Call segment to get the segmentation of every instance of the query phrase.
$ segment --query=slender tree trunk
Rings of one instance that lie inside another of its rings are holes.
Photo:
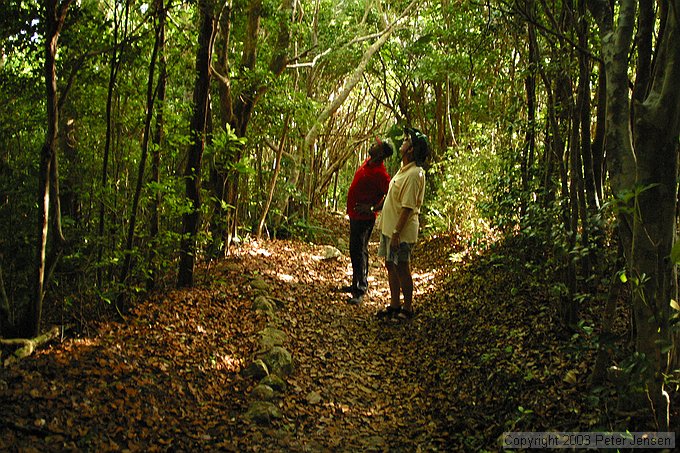
[[[112,110],[115,88],[119,65],[118,46],[119,21],[117,15],[117,8],[114,6],[113,29],[113,43],[110,62],[108,87],[105,113],[106,129],[104,152],[102,160],[101,188],[102,194],[99,208],[98,233],[100,240],[97,253],[97,263],[101,263],[103,256],[106,216],[106,201],[108,184],[109,160],[113,133],[112,126]],[[103,271],[101,267],[97,271],[97,285],[100,289],[103,283]]]
[[[604,194],[605,156],[605,142],[604,144],[606,125],[606,111],[607,93],[606,72],[603,63],[599,63],[598,78],[596,93],[596,119],[595,130],[592,143],[591,150],[593,161],[592,165],[595,191],[596,196],[598,200],[603,200]]]
[[[261,237],[266,219],[273,197],[276,186],[277,179],[282,165],[280,164],[287,135],[290,116],[288,115],[284,121],[284,129],[277,148],[276,163],[269,187],[267,199],[263,207],[261,215],[258,224],[256,235],[257,238]]]
[[[148,152],[154,108],[154,95],[156,64],[161,43],[160,25],[156,26],[156,36],[149,66],[146,100],[146,108],[142,146],[135,191],[133,198],[122,267],[120,277],[120,283],[125,284],[131,270],[136,223],[139,204],[145,179],[146,163]],[[125,296],[119,302],[118,309],[123,312],[126,311],[125,302]]]
[[[528,26],[529,68],[525,81],[525,89],[527,97],[527,128],[525,136],[525,141],[521,163],[522,193],[523,193],[520,206],[520,219],[524,218],[527,212],[527,199],[529,196],[531,162],[535,152],[536,130],[536,74],[538,63],[538,47],[536,37],[535,26],[529,22]]]
[[[29,318],[26,324],[26,333],[33,337],[38,336],[40,329],[45,282],[46,254],[49,224],[50,182],[53,161],[56,150],[59,117],[56,69],[56,58],[58,39],[65,20],[68,9],[72,0],[46,0],[45,33],[45,50],[44,73],[46,89],[47,119],[47,131],[40,158],[38,203],[39,211],[39,222],[33,298]]]
[[[597,209],[598,201],[595,195],[592,167],[590,131],[590,82],[589,57],[583,52],[578,52],[579,71],[576,106],[573,118],[573,126],[579,133],[573,136],[578,139],[579,147],[574,149],[574,163],[573,174],[577,187],[577,207],[580,223],[581,240],[580,244],[583,250],[589,250],[591,222],[589,220],[588,204],[592,210]],[[585,0],[579,0],[576,16],[578,18],[577,29],[580,47],[586,50],[588,43],[587,35],[588,25],[586,15]],[[581,255],[581,273],[584,278],[589,277],[591,270],[591,252]]]
[[[156,125],[153,137],[152,160],[152,171],[151,182],[155,184],[157,188],[151,206],[150,238],[152,245],[149,258],[149,273],[147,281],[147,289],[151,290],[155,287],[158,268],[157,258],[158,254],[157,246],[160,229],[160,218],[161,194],[158,188],[160,183],[161,148],[164,132],[164,115],[167,79],[167,66],[165,32],[165,27],[167,15],[167,10],[173,0],[169,0],[167,8],[163,6],[163,0],[157,0],[159,36],[159,71],[157,91],[158,106],[156,116]]]
[[[6,292],[5,285],[1,263],[0,264],[0,337],[12,338],[17,334],[16,329],[17,327],[13,321],[11,314],[10,303]]]
[[[193,99],[193,112],[190,131],[192,138],[185,173],[186,195],[191,203],[191,211],[183,216],[182,227],[182,236],[178,274],[178,287],[193,286],[196,245],[196,239],[200,225],[201,196],[200,198],[202,160],[205,143],[205,131],[207,120],[211,76],[210,71],[211,59],[216,27],[215,17],[208,0],[199,0],[200,22],[199,44],[196,57],[196,78]]]
[[[591,105],[590,94],[591,90],[590,77],[591,73],[590,68],[591,65],[589,56],[583,52],[578,52],[579,66],[579,78],[578,105],[580,117],[579,121],[581,146],[581,157],[583,164],[584,180],[583,178],[586,199],[588,207],[592,213],[600,208],[600,202],[596,188],[594,162],[592,150],[590,133],[591,117]],[[589,45],[588,40],[588,32],[589,26],[586,14],[586,0],[578,0],[578,34],[579,46],[583,49],[587,49]]]

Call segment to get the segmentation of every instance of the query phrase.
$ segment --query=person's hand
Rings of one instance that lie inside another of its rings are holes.
[[[394,250],[398,249],[400,245],[400,236],[398,232],[394,232],[391,237],[390,243],[390,247],[393,251]]]
[[[371,209],[372,205],[367,203],[358,203],[355,205],[355,209],[358,213],[365,214],[369,214],[373,212]]]

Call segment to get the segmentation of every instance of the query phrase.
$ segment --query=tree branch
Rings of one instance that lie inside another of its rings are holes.
[[[60,336],[60,328],[55,326],[43,334],[31,339],[4,339],[0,340],[0,346],[11,347],[18,347],[8,358],[4,360],[3,365],[6,367],[22,359],[31,355],[37,347]]]
[[[400,16],[396,19],[384,30],[380,34],[379,39],[366,50],[358,66],[350,77],[346,81],[340,93],[319,115],[313,125],[308,132],[304,140],[305,148],[309,148],[316,139],[320,126],[342,105],[356,85],[358,84],[371,58],[389,38],[403,18],[405,18],[418,2],[418,0],[413,0],[404,10]]]

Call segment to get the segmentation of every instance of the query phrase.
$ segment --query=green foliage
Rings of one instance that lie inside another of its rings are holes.
[[[207,161],[211,162],[212,168],[220,172],[225,173],[235,170],[241,173],[251,172],[251,168],[248,164],[248,159],[244,156],[238,162],[234,162],[234,158],[243,148],[247,142],[246,137],[238,137],[229,124],[226,124],[225,128],[220,128],[217,132],[212,135],[212,139],[205,149],[204,156]]]
[[[294,238],[308,242],[315,242],[319,236],[330,232],[329,230],[305,219],[299,218],[296,215],[291,217],[287,217],[275,233],[275,238],[283,239]]]

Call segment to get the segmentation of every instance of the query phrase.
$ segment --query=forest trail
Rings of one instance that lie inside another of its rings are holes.
[[[236,249],[229,257],[201,270],[196,288],[159,293],[136,307],[125,323],[107,322],[100,324],[93,335],[67,339],[40,350],[18,364],[0,369],[0,451],[45,451],[497,451],[503,431],[585,430],[622,423],[608,407],[610,394],[595,394],[587,389],[587,364],[593,361],[587,346],[578,351],[554,333],[555,311],[547,302],[546,290],[508,264],[517,258],[511,249],[466,263],[453,234],[421,241],[414,253],[415,306],[418,315],[412,320],[378,321],[376,313],[390,298],[385,272],[372,243],[370,292],[360,307],[348,305],[347,296],[335,290],[349,280],[351,269],[348,256],[324,259],[325,246],[292,241],[250,242]],[[267,324],[285,332],[284,347],[293,354],[294,370],[286,379],[287,387],[272,400],[281,416],[261,425],[246,418],[256,380],[241,374],[257,355],[259,333]],[[255,282],[266,283],[265,294],[279,306],[273,316],[253,310],[253,302],[262,291]]]
[[[0,403],[4,409],[0,419],[0,450],[36,451],[133,451],[214,449],[240,451],[268,448],[284,451],[364,451],[438,449],[450,445],[449,421],[460,416],[446,412],[441,395],[431,394],[432,371],[421,364],[431,359],[427,318],[422,305],[434,275],[426,269],[414,269],[416,309],[422,312],[412,320],[378,320],[375,313],[390,300],[384,267],[376,254],[377,242],[371,243],[370,292],[359,307],[347,304],[347,295],[336,291],[351,279],[351,265],[347,255],[324,260],[324,246],[288,241],[246,243],[225,260],[203,270],[196,288],[157,295],[137,307],[125,323],[103,323],[92,337],[67,339],[35,354],[18,365],[0,371]],[[244,417],[252,398],[248,395],[257,382],[239,373],[256,354],[258,333],[268,323],[284,331],[296,367],[287,380],[288,388],[274,399],[282,417],[263,427]],[[268,296],[282,305],[272,323],[269,316],[251,309],[258,292],[251,285],[255,279],[266,282]]]
[[[418,368],[419,356],[427,353],[427,347],[420,342],[428,336],[419,317],[409,320],[377,320],[376,313],[390,301],[385,269],[376,254],[377,244],[374,240],[371,244],[370,291],[360,306],[348,305],[348,295],[336,292],[338,288],[351,282],[351,266],[347,257],[327,262],[319,261],[318,255],[310,261],[298,260],[302,265],[293,294],[301,294],[300,300],[290,302],[296,305],[295,316],[287,327],[298,372],[290,379],[292,399],[283,403],[283,414],[294,414],[295,432],[304,434],[298,447],[315,451],[380,451],[398,447],[411,452],[418,446],[445,447],[447,434],[428,414],[434,399],[428,392],[427,378],[422,375],[425,370]],[[416,303],[427,290],[432,274],[422,270],[415,270]],[[281,267],[296,260],[295,256],[279,257]],[[292,435],[289,440],[296,444]]]

